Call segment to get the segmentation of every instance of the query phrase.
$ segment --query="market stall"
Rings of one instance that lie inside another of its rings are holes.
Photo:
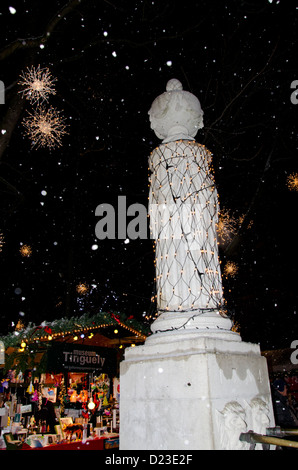
[[[2,379],[0,387],[0,445],[2,449],[17,450],[72,450],[111,449],[119,446],[119,399],[120,395],[119,366],[125,347],[144,342],[146,336],[144,326],[136,323],[132,318],[128,319],[117,313],[101,313],[94,316],[85,315],[79,318],[65,319],[37,326],[33,325],[21,328],[6,337],[2,338],[5,348],[5,364],[1,367]]]

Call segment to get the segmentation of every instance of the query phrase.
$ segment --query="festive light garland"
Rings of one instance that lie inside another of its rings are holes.
[[[158,311],[192,311],[213,309],[221,311],[223,303],[220,264],[218,257],[218,242],[217,238],[218,216],[218,198],[214,178],[214,172],[212,164],[212,154],[202,145],[198,144],[194,141],[179,140],[160,145],[149,156],[150,184],[149,199],[150,227],[151,235],[155,243],[155,263],[156,275],[155,279],[157,292],[156,300]]]
[[[122,314],[110,312],[101,312],[92,316],[85,314],[80,317],[73,317],[69,319],[64,318],[36,326],[31,324],[21,330],[13,332],[6,336],[1,338],[4,343],[6,348],[10,346],[24,348],[28,345],[39,341],[48,342],[65,337],[73,335],[78,335],[89,332],[94,334],[95,331],[102,328],[113,327],[118,325],[132,333],[141,340],[145,340],[148,335],[149,328],[132,318],[128,319]]]

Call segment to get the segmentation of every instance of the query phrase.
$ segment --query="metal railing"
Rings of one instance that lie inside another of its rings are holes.
[[[298,441],[292,440],[287,439],[287,437],[296,436],[298,437],[298,429],[284,429],[278,426],[277,427],[271,428],[266,428],[266,435],[263,435],[250,431],[246,433],[241,433],[240,437],[240,441],[250,443],[250,450],[254,450],[257,443],[258,444],[262,444],[263,450],[270,450],[270,445],[280,447],[289,447],[294,449],[298,449]]]

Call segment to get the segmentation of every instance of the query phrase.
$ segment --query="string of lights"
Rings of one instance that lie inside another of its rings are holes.
[[[202,310],[190,316],[178,327],[173,327],[161,330],[160,329],[156,329],[155,333],[165,333],[169,332],[178,331],[186,328],[186,325],[188,325],[190,321],[194,321],[194,319],[200,316],[206,315],[208,313],[218,313],[218,309],[216,308],[211,308],[209,309],[207,308]],[[217,325],[216,328],[220,330],[224,330],[225,329]],[[206,326],[203,328],[210,329],[208,328],[210,327]],[[224,313],[222,309],[219,313]],[[199,329],[199,327],[195,326],[195,329]]]
[[[24,350],[27,346],[36,343],[45,343],[57,340],[70,338],[74,341],[81,339],[91,339],[99,330],[111,327],[115,327],[114,334],[118,333],[117,327],[121,327],[143,342],[147,336],[147,330],[145,333],[143,326],[134,320],[127,320],[120,314],[109,312],[101,312],[93,316],[86,315],[70,319],[62,319],[46,324],[42,324],[38,326],[30,325],[26,328],[22,325],[16,326],[16,331],[11,334],[1,338],[6,347],[18,347],[20,351]]]
[[[197,311],[222,310],[223,304],[223,297],[217,235],[218,217],[218,197],[213,176],[212,155],[204,146],[192,141],[181,140],[159,146],[151,154],[149,160],[150,178],[149,207],[151,236],[155,240],[156,296],[158,311]]]

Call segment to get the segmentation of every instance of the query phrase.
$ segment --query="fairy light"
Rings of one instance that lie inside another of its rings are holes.
[[[235,262],[229,261],[228,261],[225,266],[224,270],[224,274],[226,278],[230,277],[234,278],[238,272],[238,266]]]
[[[55,95],[56,93],[54,86],[56,79],[51,74],[49,68],[40,68],[40,64],[35,68],[33,65],[30,69],[28,66],[26,71],[21,73],[19,82],[18,83],[22,89],[18,92],[28,100],[30,100],[31,104],[41,103],[48,100],[49,95]]]
[[[76,290],[79,294],[84,295],[88,293],[89,289],[88,285],[83,283],[81,283],[77,285]]]
[[[4,241],[4,237],[3,233],[0,233],[0,253],[2,250],[3,246],[5,242]]]
[[[287,185],[289,190],[292,191],[298,191],[298,173],[292,173],[292,174],[288,176],[287,181]]]
[[[62,136],[67,134],[65,120],[60,114],[60,112],[51,106],[47,109],[40,105],[33,113],[28,112],[28,117],[24,118],[23,123],[27,137],[32,141],[32,148],[34,147],[37,149],[41,147],[47,147],[51,149],[62,145]]]
[[[15,327],[15,331],[20,331],[24,329],[24,325],[20,319],[19,319],[16,326]]]
[[[199,303],[207,303],[207,309],[222,304],[221,277],[217,248],[218,242],[217,224],[213,226],[208,224],[209,216],[213,224],[217,213],[219,204],[213,172],[212,155],[206,148],[193,141],[186,143],[182,140],[177,140],[175,144],[165,144],[156,148],[149,156],[149,210],[151,234],[154,241],[154,258],[155,274],[154,281],[157,285],[158,294],[153,300],[157,302],[158,311],[170,311],[172,307],[179,311],[183,310],[188,306],[194,310]],[[181,257],[181,246],[185,246],[186,260]],[[201,290],[196,291],[195,284],[201,285]],[[183,165],[178,162],[177,157],[181,157]],[[202,238],[206,239],[206,243],[199,242]],[[188,260],[192,267],[188,270]],[[162,197],[157,196],[160,190]],[[226,231],[223,236],[228,237]],[[183,281],[178,287],[179,281]],[[176,269],[172,269],[172,264]]]
[[[243,215],[240,215],[239,220],[239,225],[241,226],[243,223],[245,219],[245,214],[241,214]],[[254,222],[252,221],[254,220],[250,220],[247,224],[247,229],[251,229],[251,226],[252,228]]]
[[[235,218],[230,214],[230,211],[224,209],[220,212],[219,216],[219,220],[217,226],[217,230],[218,236],[221,242],[225,243],[230,241],[232,237],[236,232],[237,228],[237,222]]]
[[[64,341],[66,337],[71,337],[73,342],[79,341],[80,337],[81,340],[87,337],[90,339],[94,337],[96,330],[102,329],[110,327],[114,327],[114,335],[120,332],[115,328],[115,324],[113,320],[107,317],[105,323],[99,325],[85,326],[80,327],[76,329],[54,332],[53,331],[49,334],[44,334],[36,336],[33,333],[32,337],[28,338],[22,340],[20,346],[21,347],[20,352],[24,350],[29,343],[39,342],[43,342],[59,340],[63,337]],[[135,338],[135,340],[142,341],[146,340],[146,335],[123,323],[122,321],[118,320],[116,324],[122,327],[122,328],[127,330],[133,334]]]
[[[19,250],[22,256],[25,257],[30,257],[32,253],[32,250],[30,246],[28,245],[24,245],[22,246],[21,246],[20,250]]]

